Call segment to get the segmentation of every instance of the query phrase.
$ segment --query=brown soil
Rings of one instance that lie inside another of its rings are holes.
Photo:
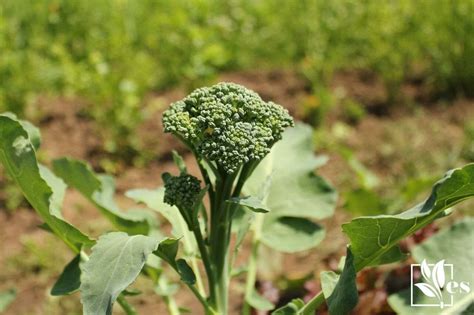
[[[460,100],[449,106],[438,105],[417,113],[407,110],[395,110],[385,117],[366,115],[351,131],[345,142],[354,150],[361,161],[381,176],[393,176],[405,170],[404,159],[411,146],[401,152],[393,151],[381,153],[379,149],[387,141],[402,141],[398,139],[391,139],[386,129],[409,125],[412,131],[402,135],[404,142],[413,142],[413,152],[429,153],[431,146],[447,146],[455,150],[462,141],[463,133],[462,124],[468,119],[474,119],[474,102],[470,100]],[[103,145],[94,122],[81,114],[82,103],[74,101],[60,100],[46,104],[42,110],[47,114],[40,125],[43,136],[42,153],[43,160],[48,161],[59,156],[69,156],[90,161],[94,166],[99,165],[96,157],[101,156]],[[154,188],[161,184],[161,172],[166,171],[176,172],[176,168],[170,160],[170,151],[174,149],[185,153],[185,149],[169,136],[162,133],[160,114],[166,105],[183,97],[185,92],[178,89],[153,96],[157,106],[149,112],[148,118],[138,129],[138,134],[148,148],[152,148],[159,157],[142,168],[126,168],[118,174],[117,188],[120,193],[133,188]],[[318,277],[319,271],[333,267],[344,253],[345,238],[340,229],[341,223],[350,219],[349,215],[341,209],[341,200],[335,216],[322,222],[327,230],[327,236],[317,251],[312,251],[289,256],[281,256],[280,264],[274,253],[262,263],[274,266],[260,278],[280,278],[284,273],[288,279],[301,279],[309,274]],[[307,82],[291,71],[271,71],[267,72],[236,72],[222,75],[219,79],[243,84],[259,93],[264,98],[284,105],[294,114],[298,115],[297,108],[309,93]],[[53,268],[55,273],[40,277],[41,267],[24,270],[8,268],[0,272],[0,291],[13,286],[18,289],[18,296],[5,315],[46,314],[45,302],[48,298],[48,291],[62,267]],[[52,237],[37,227],[41,222],[31,209],[20,209],[10,214],[0,208],[0,265],[5,266],[25,251],[25,238],[40,244],[46,240],[51,241]],[[336,76],[332,89],[344,89],[346,95],[357,99],[368,106],[382,106],[387,95],[376,78],[349,73]],[[100,230],[111,228],[90,205],[77,193],[69,193],[65,201],[65,217],[93,235],[98,235]],[[319,171],[338,187],[353,175],[344,159],[337,153],[327,152],[331,161]],[[157,296],[152,296],[152,288],[147,288],[144,295],[130,299],[142,314],[164,314],[164,305]],[[179,304],[189,306],[194,314],[199,314],[199,308],[192,296],[186,293],[177,295]],[[65,262],[71,258],[64,246],[57,242],[57,251],[53,251],[51,260]],[[190,155],[185,154],[185,159],[192,165],[191,172],[196,172],[196,167]],[[418,144],[413,137],[414,133],[422,133]],[[119,198],[121,204],[130,204],[123,198]],[[77,306],[77,294],[73,298]],[[245,248],[243,255],[248,255]],[[234,309],[240,305],[234,304]]]

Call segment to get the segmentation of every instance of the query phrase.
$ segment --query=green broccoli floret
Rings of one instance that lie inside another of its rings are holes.
[[[240,85],[232,83],[220,83],[211,87],[199,88],[182,100],[171,104],[170,108],[164,113],[163,120],[165,132],[172,133],[180,137],[200,155],[209,161],[213,161],[228,173],[233,173],[243,164],[253,160],[261,160],[268,154],[274,143],[281,139],[285,127],[293,126],[293,120],[286,109],[272,102],[264,102],[258,94]]]
[[[182,173],[181,175],[177,176],[173,176],[168,173],[164,173],[162,177],[165,184],[164,202],[172,206],[176,206],[181,210],[188,211],[192,209],[201,190],[201,181],[195,177],[191,175]]]

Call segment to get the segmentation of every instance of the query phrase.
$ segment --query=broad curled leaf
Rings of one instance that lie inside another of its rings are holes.
[[[56,282],[51,290],[51,295],[56,296],[67,295],[76,292],[80,287],[81,281],[80,283],[81,272],[80,267],[81,257],[78,253],[74,258],[65,268],[59,278]]]
[[[141,235],[130,236],[122,232],[111,232],[100,237],[97,243],[92,249],[92,253],[89,260],[83,265],[80,290],[83,309],[85,315],[107,314],[108,315],[112,314],[112,308],[113,304],[121,292],[125,290],[136,278],[142,269],[149,255],[158,247],[160,240],[153,237]]]
[[[154,218],[148,213],[141,211],[132,211],[124,212],[117,206],[114,200],[115,186],[114,180],[111,176],[95,174],[90,166],[84,162],[67,158],[61,158],[53,162],[54,172],[59,176],[70,186],[75,188],[94,204],[119,230],[132,234],[148,234],[153,223]]]
[[[394,262],[403,258],[404,256],[397,245],[399,241],[440,217],[444,215],[445,210],[470,197],[474,196],[474,164],[469,164],[461,168],[453,170],[447,173],[444,178],[436,183],[429,198],[424,202],[407,211],[397,215],[384,215],[369,217],[360,217],[353,220],[349,223],[343,225],[343,231],[350,237],[351,249],[355,257],[356,270],[360,270],[364,267]]]
[[[60,214],[60,201],[64,192],[62,187],[51,173],[46,169],[39,166],[37,161],[34,147],[29,139],[29,135],[20,122],[4,115],[0,115],[0,161],[3,165],[8,173],[15,181],[18,185],[26,198],[50,229],[72,249],[78,254],[82,246],[90,246],[95,243],[71,224],[63,220]]]

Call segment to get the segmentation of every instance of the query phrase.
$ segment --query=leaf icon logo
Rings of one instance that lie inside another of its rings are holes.
[[[435,264],[435,265],[433,269],[432,278],[435,285],[440,289],[444,287],[445,283],[444,261],[445,260],[442,260]]]
[[[426,296],[436,298],[439,300],[441,309],[443,306],[443,299],[441,289],[444,287],[446,279],[444,268],[444,264],[445,260],[441,260],[434,265],[433,270],[431,270],[426,261],[427,260],[423,260],[420,267],[423,278],[426,283],[418,283],[414,285],[420,289]]]
[[[436,291],[434,289],[431,285],[424,283],[418,283],[414,285],[419,288],[426,296],[431,297],[437,297]]]
[[[431,271],[425,259],[424,259],[421,264],[421,271],[422,275],[426,282],[431,280]]]

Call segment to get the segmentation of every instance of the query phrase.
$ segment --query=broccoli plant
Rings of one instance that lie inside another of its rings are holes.
[[[114,179],[107,175],[97,174],[84,162],[66,158],[53,161],[53,171],[36,161],[36,152],[41,144],[39,130],[9,114],[0,115],[0,161],[44,221],[43,228],[60,238],[76,256],[66,267],[51,290],[51,295],[65,295],[80,291],[84,314],[111,314],[115,301],[129,314],[137,314],[127,297],[140,293],[128,288],[140,274],[149,279],[166,304],[170,314],[176,315],[186,311],[174,298],[178,282],[187,287],[201,304],[205,314],[224,315],[232,311],[229,306],[229,293],[232,278],[245,274],[246,284],[240,292],[242,313],[251,314],[252,309],[271,311],[275,314],[312,314],[326,302],[331,315],[347,314],[357,303],[356,272],[364,268],[397,261],[405,257],[397,245],[399,241],[444,215],[454,205],[474,195],[474,164],[450,172],[434,186],[432,193],[426,201],[406,212],[392,216],[359,217],[342,226],[350,241],[341,271],[337,272],[328,271],[321,274],[322,291],[307,303],[298,299],[278,309],[256,291],[258,253],[262,245],[288,254],[313,248],[325,237],[324,228],[314,221],[333,215],[337,197],[335,189],[315,173],[315,169],[326,162],[326,157],[313,155],[312,131],[309,126],[294,122],[286,110],[275,103],[263,101],[256,93],[236,84],[221,83],[214,86],[197,89],[184,99],[172,104],[163,115],[164,130],[181,140],[194,157],[195,171],[178,153],[172,152],[177,171],[161,174],[163,186],[156,189],[135,189],[127,192],[126,196],[154,211],[143,209],[124,210],[114,202],[115,190]],[[94,239],[66,220],[60,211],[67,186],[77,189],[111,222],[116,230]],[[251,248],[248,260],[242,264],[239,250],[246,238]],[[169,222],[172,228],[168,234],[161,230],[157,213]]]

